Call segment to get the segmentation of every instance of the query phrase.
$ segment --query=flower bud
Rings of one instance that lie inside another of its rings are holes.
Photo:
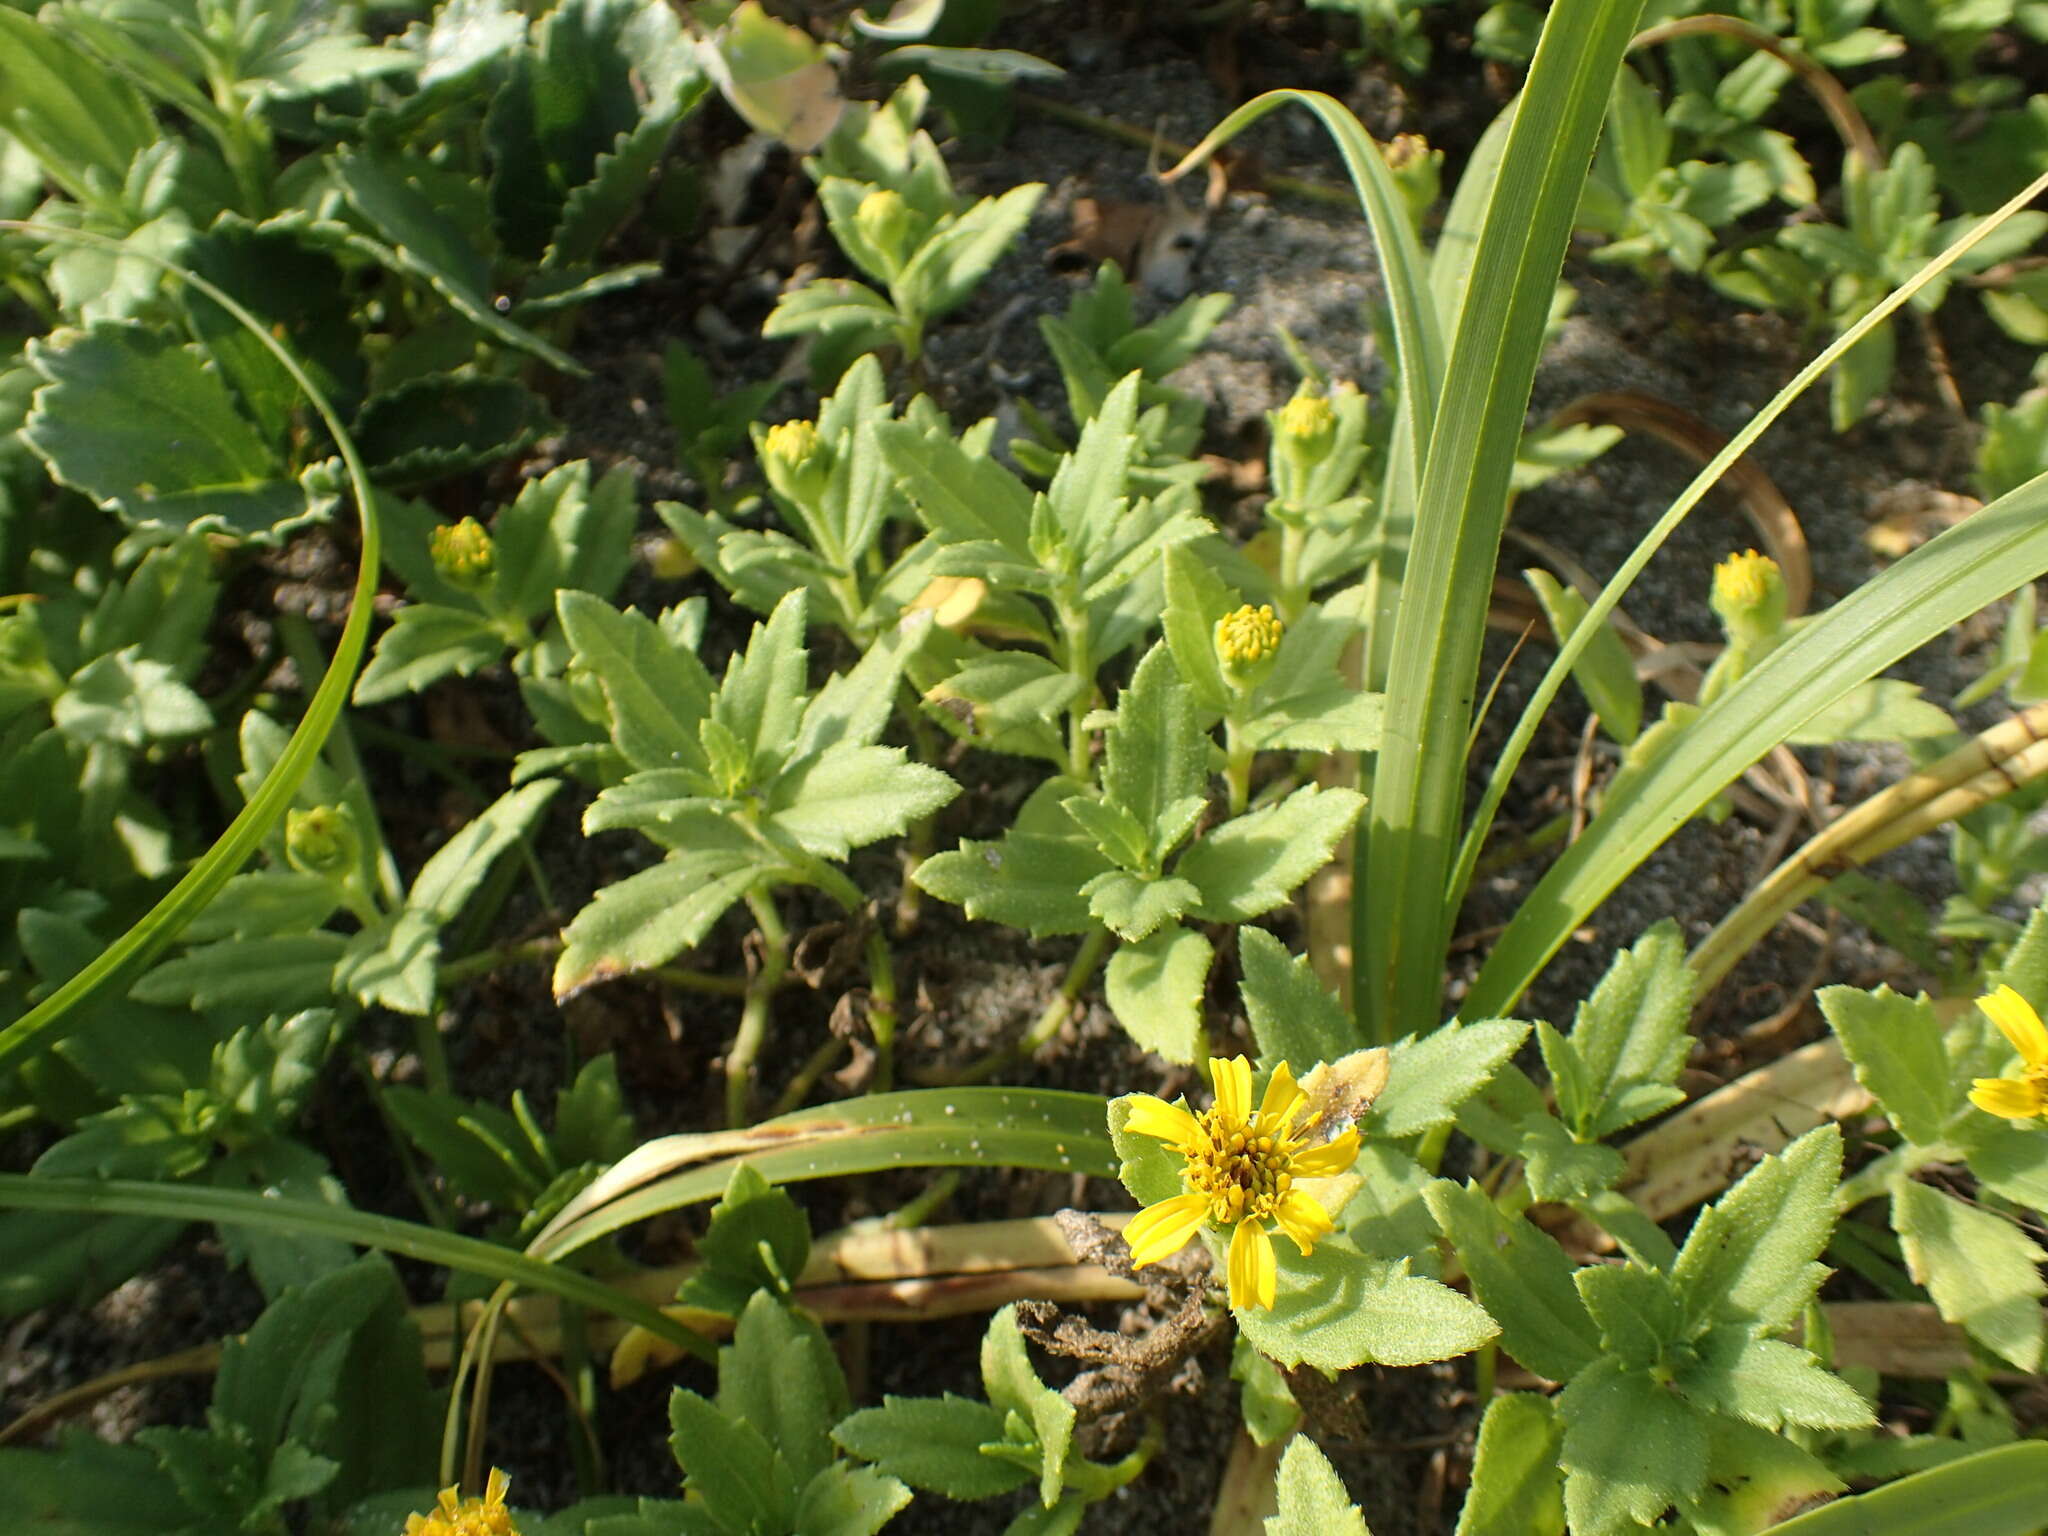
[[[344,806],[319,806],[304,810],[294,808],[287,812],[285,838],[287,861],[300,872],[333,879],[347,877],[356,867],[360,853],[360,841],[351,812]]]
[[[763,470],[773,490],[806,512],[823,493],[830,479],[832,456],[812,421],[790,420],[771,426],[757,440]]]
[[[1270,604],[1255,608],[1247,604],[1241,606],[1217,621],[1213,633],[1215,649],[1224,676],[1239,688],[1250,688],[1272,669],[1284,628]]]
[[[890,188],[876,188],[865,195],[855,210],[855,222],[860,232],[876,250],[892,275],[905,263],[913,218],[912,210],[900,194]]]
[[[473,594],[487,590],[494,581],[496,560],[495,545],[491,535],[472,517],[465,517],[459,523],[435,527],[430,537],[430,555],[437,574],[452,586]]]
[[[1404,133],[1396,136],[1384,146],[1383,155],[1400,193],[1411,223],[1419,230],[1423,220],[1440,195],[1443,151],[1431,148],[1420,134]]]
[[[1731,644],[1751,647],[1776,638],[1785,624],[1788,598],[1782,573],[1776,562],[1752,549],[1732,556],[1715,568],[1710,604],[1726,630]]]

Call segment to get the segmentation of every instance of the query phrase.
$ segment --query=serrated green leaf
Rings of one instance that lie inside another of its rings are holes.
[[[486,467],[527,449],[559,427],[539,396],[515,380],[457,372],[425,374],[367,399],[351,427],[369,472],[381,484],[412,488]]]
[[[268,1449],[283,1441],[304,1393],[313,1392],[316,1400],[329,1388],[345,1352],[348,1336],[366,1321],[386,1296],[390,1277],[387,1261],[380,1256],[368,1256],[297,1291],[287,1291],[271,1304],[247,1334],[224,1345],[211,1409],[221,1420],[242,1427],[256,1447]]]
[[[715,921],[766,871],[752,862],[736,866],[730,856],[715,862],[674,856],[659,865],[602,888],[563,931],[564,946],[553,973],[553,992],[558,1001],[602,980],[665,963],[683,949],[699,941]]]
[[[1957,725],[1943,709],[1923,698],[1917,685],[1890,679],[1877,679],[1854,688],[1809,719],[1786,737],[1787,745],[1824,746],[1847,741],[1894,741],[1944,737],[1953,734]]]
[[[808,1260],[811,1244],[808,1220],[787,1192],[770,1184],[746,1162],[736,1165],[697,1249],[701,1266],[683,1286],[682,1300],[736,1317],[748,1304],[750,1296],[763,1289],[779,1294],[793,1287]]]
[[[1030,540],[1031,500],[1028,490],[991,458],[973,456],[946,434],[925,431],[908,422],[884,422],[872,428],[878,447],[927,527],[950,543],[989,541],[1011,555],[1035,566]]]
[[[76,199],[86,202],[110,198],[122,183],[136,157],[158,139],[158,130],[144,99],[126,80],[111,72],[42,19],[10,9],[0,20],[0,124],[34,154],[46,173]]]
[[[1204,896],[1196,915],[1210,922],[1242,922],[1275,908],[1327,861],[1365,806],[1365,798],[1352,789],[1311,786],[1298,789],[1281,802],[1229,820],[1203,834],[1180,858],[1173,872],[1197,884]]]
[[[1777,1530],[1780,1516],[1789,1510],[1806,1507],[1817,1497],[1841,1493],[1845,1486],[1841,1478],[1791,1439],[1720,1415],[1710,1419],[1709,1475],[1700,1493],[1680,1507],[1700,1536],[1753,1536],[1767,1527]]]
[[[1105,976],[1105,996],[1120,1025],[1142,1047],[1175,1062],[1193,1062],[1203,1043],[1202,1002],[1213,949],[1205,935],[1171,922],[1142,942],[1121,945],[1111,957]]]
[[[1032,183],[1014,187],[996,198],[984,198],[928,237],[891,288],[905,309],[926,320],[942,316],[961,304],[1022,232],[1046,189],[1043,184]]]
[[[959,1499],[989,1499],[1033,1481],[1032,1475],[1016,1464],[982,1454],[980,1446],[1004,1439],[1003,1415],[988,1404],[951,1394],[936,1398],[885,1397],[882,1407],[857,1411],[836,1426],[832,1436],[843,1449],[912,1486]]]
[[[1836,1218],[1833,1199],[1841,1168],[1841,1136],[1832,1122],[1808,1132],[1781,1152],[1760,1162],[1719,1200],[1701,1212],[1672,1270],[1693,1326],[1718,1318],[1773,1331],[1788,1326],[1810,1299],[1828,1271],[1815,1261],[1831,1236]]]
[[[1392,1137],[1411,1135],[1451,1121],[1465,1102],[1487,1085],[1527,1038],[1529,1025],[1517,1020],[1483,1020],[1461,1025],[1455,1020],[1425,1035],[1410,1036],[1397,1042],[1390,1052],[1388,1084],[1361,1125],[1368,1133]]]
[[[340,934],[321,932],[229,941],[196,947],[144,974],[130,990],[130,996],[141,1002],[187,1005],[202,1010],[249,1004],[282,1012],[324,1005],[333,999],[332,970],[350,941]]]
[[[1109,391],[1096,415],[1085,423],[1075,449],[1064,457],[1047,490],[1047,501],[1069,546],[1078,552],[1089,549],[1109,535],[1113,522],[1125,509],[1125,483],[1137,439],[1134,431],[1141,374],[1131,373]]]
[[[1118,1177],[1133,1197],[1146,1206],[1185,1193],[1182,1175],[1186,1160],[1156,1137],[1130,1132],[1126,1129],[1136,1095],[1125,1095],[1109,1102],[1107,1119],[1111,1140],[1119,1160]],[[1185,1109],[1185,1097],[1176,1101]]]
[[[850,1409],[843,1373],[819,1324],[766,1291],[756,1291],[740,1316],[732,1344],[721,1351],[717,1405],[726,1416],[748,1422],[786,1463],[799,1485],[808,1483],[830,1464],[835,1454],[829,1431]]]
[[[1932,1187],[1909,1179],[1894,1186],[1893,1219],[1912,1278],[1927,1288],[1943,1318],[1962,1327],[1987,1348],[2025,1371],[2039,1370],[2043,1358],[2044,1328],[2040,1300],[2048,1291],[2037,1268],[2048,1256],[2012,1221],[1960,1201]]]
[[[403,910],[353,935],[332,970],[332,985],[336,992],[353,996],[365,1006],[380,1005],[402,1013],[421,1017],[433,1011],[436,994],[436,971],[440,956],[438,924],[425,914]]]
[[[175,676],[172,666],[144,657],[137,646],[94,659],[72,676],[68,687],[51,705],[51,721],[67,738],[84,745],[105,743],[137,751],[152,740],[165,740],[202,733],[214,724],[207,704]]]
[[[634,611],[621,612],[593,595],[564,591],[557,596],[557,609],[578,663],[598,681],[612,707],[612,732],[618,748],[636,768],[703,767],[705,763],[698,725],[709,713],[714,685],[697,657],[672,645],[652,621]]]
[[[934,813],[959,794],[959,786],[940,769],[907,761],[904,748],[840,745],[794,764],[776,778],[769,801],[769,821],[808,852],[842,860],[851,849],[906,832],[913,823]]]
[[[31,341],[27,360],[45,379],[21,435],[61,482],[74,486],[135,524],[196,530],[213,528],[242,537],[267,536],[312,512],[305,492],[239,409],[218,374],[204,366],[196,352],[135,324],[106,320],[57,342]]]
[[[1183,820],[1185,803],[1203,793],[1210,744],[1196,716],[1192,690],[1179,678],[1169,649],[1161,642],[1144,655],[1118,700],[1115,725],[1106,733],[1102,782],[1106,797],[1129,813],[1148,832],[1154,858],[1163,858]]]
[[[1686,1336],[1685,1320],[1671,1280],[1662,1273],[1633,1266],[1593,1265],[1575,1271],[1572,1279],[1601,1337],[1604,1352],[1636,1368],[1648,1369],[1662,1362],[1668,1348],[1682,1343]]]
[[[1867,1427],[1875,1422],[1869,1403],[1848,1383],[1824,1370],[1808,1351],[1783,1341],[1756,1338],[1743,1325],[1723,1324],[1710,1329],[1696,1344],[1697,1360],[1680,1368],[1674,1377],[1679,1388],[1694,1403],[1773,1431],[1786,1425],[1843,1430]]]
[[[1626,1161],[1618,1151],[1600,1142],[1583,1143],[1575,1140],[1558,1120],[1546,1114],[1529,1117],[1522,1122],[1523,1138],[1521,1151],[1531,1194],[1540,1202],[1568,1202],[1585,1200],[1618,1184],[1626,1171]]]
[[[1594,1104],[1573,1128],[1585,1140],[1600,1140],[1640,1118],[1646,1103],[1662,1107],[1682,1100],[1681,1093],[1642,1095],[1641,1088],[1670,1088],[1682,1066],[1691,1042],[1686,1030],[1694,993],[1694,977],[1684,962],[1684,942],[1674,923],[1667,919],[1653,926],[1628,950],[1618,956],[1577,1013],[1570,1039],[1588,1080]]]
[[[1040,1502],[1049,1510],[1059,1499],[1077,1411],[1056,1391],[1042,1384],[1031,1366],[1015,1316],[1015,1303],[998,1310],[985,1331],[979,1355],[984,1389],[993,1410],[1019,1416],[1030,1424],[1035,1441],[1040,1475]]]
[[[509,791],[463,827],[428,859],[410,885],[405,906],[438,926],[450,923],[458,916],[495,860],[526,834],[561,786],[559,780],[546,780]]]
[[[1694,1497],[1704,1483],[1707,1469],[1706,1424],[1702,1415],[1648,1375],[1609,1357],[1596,1361],[1569,1383],[1556,1404],[1565,1429],[1559,1462],[1566,1472],[1565,1505],[1574,1536],[1611,1536],[1657,1522],[1671,1504]]]
[[[730,1417],[696,1393],[678,1387],[670,1398],[671,1450],[686,1475],[687,1491],[701,1498],[707,1511],[727,1530],[788,1529],[796,1495],[789,1470],[758,1430],[748,1423]]]
[[[1458,1254],[1477,1298],[1500,1324],[1503,1348],[1531,1371],[1556,1381],[1569,1381],[1601,1357],[1599,1334],[1573,1283],[1574,1265],[1555,1240],[1522,1218],[1506,1219],[1477,1185],[1459,1186],[1440,1181],[1424,1190],[1425,1203]]]
[[[913,1500],[912,1490],[899,1480],[870,1468],[854,1468],[835,1462],[821,1469],[802,1489],[795,1515],[794,1529],[806,1536],[872,1536]]]
[[[1224,680],[1214,649],[1214,624],[1235,606],[1236,594],[1214,574],[1209,563],[1196,554],[1191,544],[1179,544],[1166,551],[1164,566],[1165,603],[1162,621],[1165,638],[1180,674],[1206,710],[1221,715],[1230,709],[1235,693]]]
[[[390,626],[379,638],[371,658],[358,679],[352,699],[361,706],[419,692],[448,675],[468,676],[500,660],[506,652],[506,638],[489,619],[476,612],[433,604],[415,604],[397,610]]]
[[[1131,944],[1141,944],[1187,911],[1199,899],[1200,893],[1190,882],[1171,877],[1146,879],[1117,868],[1095,876],[1081,890],[1089,902],[1090,913],[1107,928]]]
[[[617,464],[592,486],[590,462],[577,459],[523,485],[513,505],[500,514],[492,530],[499,555],[494,599],[506,610],[528,620],[552,613],[558,589],[571,588],[609,599],[631,564],[633,529],[638,513],[634,472],[629,464]]]
[[[1258,1066],[1269,1068],[1284,1060],[1303,1075],[1312,1064],[1336,1060],[1358,1045],[1354,1022],[1342,1005],[1321,983],[1307,957],[1292,957],[1282,943],[1265,929],[1246,927],[1239,931],[1239,950],[1243,973],[1241,994],[1258,1048]]]
[[[1090,843],[1078,839],[1011,832],[998,842],[963,841],[959,848],[922,861],[911,879],[926,892],[963,908],[969,917],[1023,929],[1038,937],[1085,932],[1098,926],[1079,887],[1110,866]]]
[[[1340,1477],[1324,1455],[1306,1436],[1297,1435],[1288,1445],[1282,1457],[1276,1481],[1277,1511],[1263,1522],[1265,1536],[1371,1536],[1361,1511],[1351,1502]]]
[[[1957,1097],[1938,1021],[1927,997],[1907,998],[1885,986],[1871,992],[1836,985],[1822,990],[1816,1000],[1855,1069],[1858,1081],[1875,1097],[1896,1128],[1909,1140],[1928,1146],[1939,1142],[1955,1109]]]
[[[1304,1257],[1284,1235],[1273,1239],[1279,1274],[1272,1308],[1245,1307],[1234,1312],[1240,1329],[1253,1346],[1283,1366],[1305,1364],[1333,1372],[1369,1362],[1391,1365],[1413,1365],[1451,1358],[1477,1348],[1500,1333],[1499,1326],[1480,1305],[1439,1282],[1410,1272],[1405,1261],[1392,1264],[1367,1259],[1346,1237],[1334,1235],[1317,1242],[1313,1254]]]

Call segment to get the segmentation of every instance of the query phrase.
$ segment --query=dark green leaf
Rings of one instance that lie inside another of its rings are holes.
[[[366,401],[353,426],[358,447],[371,472],[382,485],[415,486],[485,467],[525,450],[558,427],[540,398],[517,381],[462,373],[436,373],[411,379]]]
[[[833,1430],[833,1438],[847,1451],[912,1486],[960,1499],[992,1498],[1033,1480],[1030,1473],[1013,1463],[983,1454],[979,1447],[1004,1440],[1003,1415],[983,1402],[948,1394],[940,1398],[885,1397],[883,1407],[854,1412]]]
[[[796,1492],[788,1467],[753,1425],[731,1418],[694,1392],[677,1388],[670,1397],[671,1450],[686,1475],[688,1491],[701,1499],[707,1512],[729,1531],[788,1530]]]
[[[732,1345],[721,1351],[717,1405],[722,1413],[750,1424],[785,1462],[799,1485],[806,1484],[827,1468],[835,1456],[829,1430],[851,1410],[845,1382],[831,1347],[818,1323],[765,1290],[757,1290],[740,1316]]]

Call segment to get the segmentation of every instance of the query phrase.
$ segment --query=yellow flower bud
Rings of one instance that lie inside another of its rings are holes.
[[[286,853],[288,862],[299,872],[327,877],[345,876],[355,868],[360,852],[360,840],[351,814],[345,805],[288,810],[286,818]]]
[[[1751,645],[1776,637],[1784,625],[1788,599],[1782,573],[1775,561],[1751,549],[1732,556],[1715,568],[1710,605],[1722,622],[1732,643]]]
[[[437,526],[430,535],[429,552],[437,574],[451,585],[467,592],[479,592],[489,587],[494,579],[496,558],[494,540],[474,517],[465,517],[458,524]]]
[[[1305,448],[1312,449],[1322,446],[1336,430],[1336,418],[1334,409],[1327,397],[1317,394],[1297,394],[1280,410],[1279,429],[1284,438]]]
[[[791,469],[801,469],[818,453],[821,441],[814,423],[807,420],[793,420],[776,424],[767,430],[763,444],[763,452]]]
[[[906,260],[905,246],[910,235],[913,216],[911,208],[900,194],[890,188],[877,188],[867,193],[856,208],[855,221],[860,232],[878,252],[892,272]]]
[[[1248,685],[1270,667],[1277,653],[1284,627],[1271,605],[1243,605],[1218,620],[1214,628],[1214,645],[1225,676],[1240,685]]]

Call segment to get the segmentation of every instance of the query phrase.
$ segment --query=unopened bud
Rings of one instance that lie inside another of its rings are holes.
[[[286,817],[286,852],[289,863],[300,872],[330,878],[346,876],[355,868],[360,852],[360,842],[351,812],[344,806],[318,806],[307,810],[290,809]]]
[[[910,234],[913,217],[911,208],[900,194],[890,188],[876,188],[865,195],[855,210],[855,221],[861,233],[892,269],[900,267],[907,257],[905,249]]]
[[[430,555],[437,574],[451,585],[466,592],[481,592],[491,585],[495,575],[496,553],[493,538],[473,517],[465,517],[459,523],[435,527],[429,541]]]

